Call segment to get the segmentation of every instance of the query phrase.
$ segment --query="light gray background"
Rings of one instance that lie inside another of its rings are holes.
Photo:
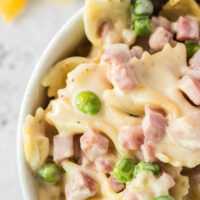
[[[23,199],[18,179],[16,159],[16,146],[17,124],[20,105],[24,91],[28,81],[39,57],[49,42],[61,26],[84,4],[84,0],[74,0],[67,2],[59,2],[48,0],[27,0],[26,8],[14,22],[7,24],[6,25],[0,17],[0,195],[2,200],[21,200]]]

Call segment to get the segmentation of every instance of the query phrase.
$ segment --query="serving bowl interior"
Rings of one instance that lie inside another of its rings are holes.
[[[30,79],[24,95],[23,100],[21,106],[20,114],[18,124],[18,130],[17,153],[18,170],[19,174],[20,182],[24,199],[27,200],[37,200],[36,189],[33,175],[27,164],[25,160],[23,149],[22,136],[23,126],[25,119],[28,114],[34,114],[38,106],[45,106],[46,96],[45,90],[40,84],[42,78],[50,67],[60,60],[70,55],[83,40],[84,40],[85,36],[83,21],[83,9],[79,10],[57,33],[43,53],[34,70]]]

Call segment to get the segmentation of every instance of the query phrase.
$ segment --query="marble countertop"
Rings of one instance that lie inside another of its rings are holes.
[[[10,200],[23,200],[19,183],[17,170],[16,157],[16,148],[17,126],[18,116],[21,102],[25,88],[37,61],[45,48],[51,39],[62,25],[84,4],[84,0],[74,0],[67,2],[61,2],[49,0],[27,0],[28,2],[24,11],[15,21],[9,24],[5,24],[0,18],[0,91],[1,89],[0,98],[0,133],[1,137],[0,142],[0,183],[1,199]]]

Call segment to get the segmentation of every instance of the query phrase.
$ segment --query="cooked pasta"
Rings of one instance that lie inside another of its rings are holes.
[[[47,96],[51,97],[46,108],[38,108],[34,117],[29,114],[25,122],[23,134],[24,151],[27,162],[36,177],[38,199],[99,200],[198,200],[200,193],[199,187],[200,183],[200,121],[200,51],[199,4],[192,0],[169,1],[164,5],[159,5],[156,1],[156,6],[162,8],[158,17],[153,10],[154,1],[146,0],[85,0],[84,25],[87,38],[90,42],[91,49],[87,57],[69,57],[51,67],[40,83],[47,88]],[[53,127],[57,131],[52,131]]]
[[[62,88],[64,88],[66,83],[65,83],[67,76],[68,72],[72,71],[75,68],[80,64],[83,63],[88,62],[88,60],[87,58],[77,57],[70,57],[58,63],[49,70],[43,79],[41,83],[43,87],[48,87],[48,93],[47,91],[48,97],[57,97],[57,91]],[[56,81],[55,79],[56,77]]]

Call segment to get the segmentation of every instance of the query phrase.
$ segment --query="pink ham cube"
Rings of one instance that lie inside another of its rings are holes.
[[[200,50],[199,50],[190,58],[189,63],[190,67],[196,70],[200,70]]]
[[[98,171],[102,173],[111,173],[113,169],[114,165],[114,164],[113,160],[109,158],[105,158],[101,157],[102,158],[97,158],[95,161],[95,166]]]
[[[77,171],[77,172],[73,178],[70,182],[66,184],[65,189],[65,193],[67,200],[84,200],[95,195],[97,191],[97,185],[95,180],[87,174],[81,171]]]
[[[154,153],[153,147],[147,144],[143,144],[141,147],[142,154],[143,158],[146,162],[154,162],[156,159]]]
[[[180,16],[177,22],[177,27],[176,32],[177,30],[177,37],[176,35],[177,40],[183,41],[188,40],[199,40],[199,24],[198,20],[194,19],[192,19],[184,17]]]
[[[147,105],[145,107],[145,117],[143,118],[142,125],[145,138],[145,140],[149,141],[151,143],[156,143],[162,140],[166,133],[167,121],[165,117],[163,116],[162,111],[162,110],[157,109]]]
[[[114,86],[120,89],[125,90],[131,90],[137,88],[137,82],[134,74],[132,69],[131,69],[129,65],[125,64],[120,64],[122,65],[113,66],[111,67],[110,78],[110,79]]]
[[[109,184],[113,191],[117,193],[122,191],[125,187],[125,184],[117,182],[117,181],[114,176],[113,173],[108,179],[108,184]]]
[[[199,105],[200,105],[200,82],[196,79],[191,76],[184,76],[180,81],[178,84],[178,86],[189,98],[194,104]]]
[[[162,27],[169,31],[171,31],[171,22],[166,18],[162,16],[153,16],[151,20],[152,25],[155,27]]]
[[[131,51],[131,56],[134,57],[138,58],[139,60],[141,58],[144,51],[142,47],[138,46],[133,46],[130,51]]]
[[[57,164],[65,159],[72,157],[74,154],[73,139],[73,135],[55,135],[53,139],[53,159]]]
[[[130,63],[130,60],[132,56],[128,45],[126,44],[118,43],[120,44],[112,44],[106,45],[104,49],[104,53],[101,58],[102,61],[110,65],[109,75],[109,79],[112,84],[116,87],[123,90],[129,90],[133,89],[137,87],[137,84],[135,76],[133,71],[133,67]]]
[[[119,43],[117,44],[110,44],[105,46],[104,50],[104,54],[102,56],[102,61],[106,62],[107,63],[112,65],[116,65],[124,63],[127,63],[131,57],[131,53],[127,44]]]
[[[149,40],[149,44],[150,48],[156,51],[158,51],[162,50],[163,47],[173,39],[173,34],[164,28],[163,27],[159,27],[155,30],[156,31],[152,33]]]
[[[104,136],[99,133],[98,132],[98,131],[92,128],[87,128],[84,133],[82,137],[81,135],[80,141],[81,149],[86,156],[87,156],[90,161],[93,161],[99,157],[107,153],[109,145],[109,140]]]
[[[99,37],[100,35],[100,38],[104,38],[112,29],[112,25],[110,21],[107,21],[103,22],[100,26],[98,32]]]
[[[144,138],[143,131],[141,127],[134,127],[132,128],[124,128],[120,130],[119,137],[119,142],[122,147],[129,150],[139,150],[141,146],[144,142]]]

